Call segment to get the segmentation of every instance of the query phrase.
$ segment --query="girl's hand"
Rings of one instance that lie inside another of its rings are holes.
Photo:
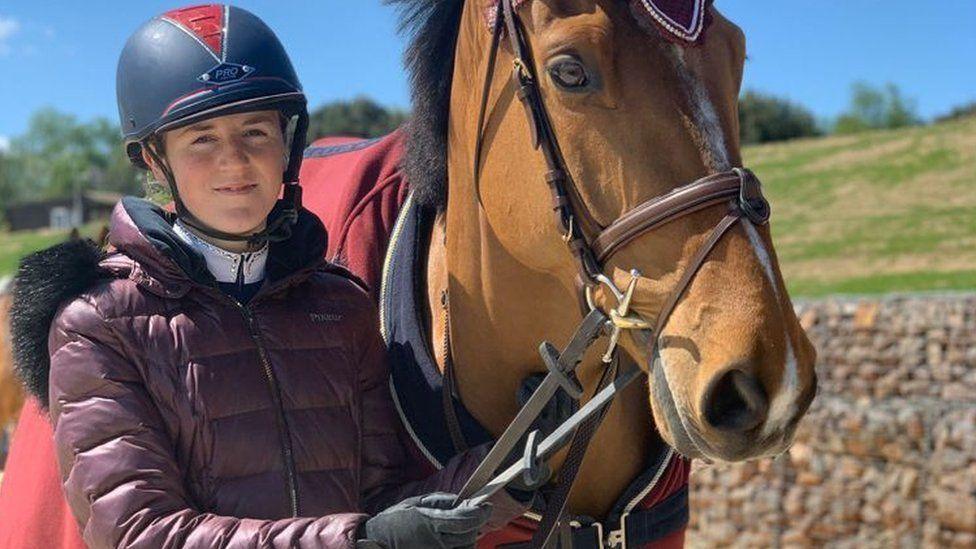
[[[477,505],[471,505],[466,501],[453,508],[455,495],[444,493],[434,493],[428,495],[409,498],[381,512],[365,523],[365,540],[357,545],[365,547],[376,544],[387,549],[456,549],[474,547],[479,531],[490,518],[492,507],[487,501]]]

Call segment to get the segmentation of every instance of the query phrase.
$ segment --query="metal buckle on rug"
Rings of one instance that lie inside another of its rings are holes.
[[[595,546],[601,549],[626,549],[627,545],[626,520],[631,512],[627,512],[621,515],[618,523],[620,527],[617,529],[607,531],[603,523],[596,521],[588,524],[584,524],[577,520],[573,520],[569,521],[569,525],[574,529],[580,530],[585,529],[590,529],[594,530],[595,538]]]
[[[619,548],[626,548],[627,544],[626,527],[626,520],[630,513],[626,512],[619,518],[619,528],[611,531],[607,533],[605,546],[602,542],[600,547],[607,547],[612,549]]]
[[[569,523],[570,527],[575,530],[593,529],[595,544],[598,549],[604,549],[606,546],[604,542],[604,528],[601,522],[595,521],[585,525],[577,520],[571,520]]]

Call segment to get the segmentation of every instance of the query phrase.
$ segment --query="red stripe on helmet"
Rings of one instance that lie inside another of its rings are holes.
[[[224,6],[217,4],[212,4],[176,9],[165,13],[163,17],[177,23],[192,33],[218,57],[222,57],[224,43]]]

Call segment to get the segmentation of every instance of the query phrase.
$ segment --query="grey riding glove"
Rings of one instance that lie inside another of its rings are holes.
[[[362,547],[381,547],[388,549],[457,549],[474,547],[479,531],[491,517],[492,505],[486,501],[476,506],[465,501],[457,507],[453,507],[455,496],[451,494],[435,493],[423,496],[409,498],[383,511],[366,521],[363,529],[366,539],[356,545]]]

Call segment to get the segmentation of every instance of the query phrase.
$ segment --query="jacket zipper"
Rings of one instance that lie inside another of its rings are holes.
[[[247,323],[250,334],[257,347],[258,351],[276,410],[276,421],[281,443],[282,457],[293,518],[300,516],[299,493],[297,483],[297,476],[292,443],[286,420],[281,396],[280,387],[272,369],[262,338],[256,326],[254,317],[250,309],[235,300],[231,299],[241,311]]]

